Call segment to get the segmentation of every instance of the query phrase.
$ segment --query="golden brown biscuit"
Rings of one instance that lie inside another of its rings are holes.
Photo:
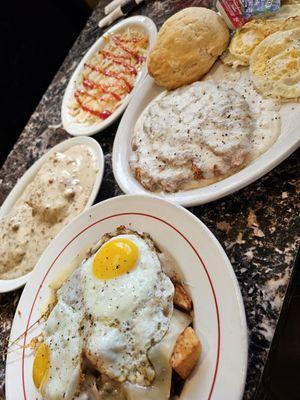
[[[154,79],[157,84],[168,89],[173,89],[200,79],[209,70],[216,60],[219,55],[227,48],[229,40],[229,30],[224,21],[218,14],[211,10],[200,7],[191,7],[178,12],[166,21],[159,32],[156,42],[148,57],[148,67],[149,73]]]

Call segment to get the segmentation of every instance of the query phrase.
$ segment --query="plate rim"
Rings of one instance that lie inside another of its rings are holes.
[[[128,165],[128,158],[124,151],[120,151],[120,149],[128,148],[131,136],[128,127],[139,104],[146,96],[145,94],[152,90],[160,91],[155,97],[162,93],[163,89],[158,87],[150,76],[147,76],[139,87],[139,91],[129,104],[122,117],[117,130],[113,144],[112,159],[113,174],[119,186],[124,193],[129,194],[137,194],[150,195],[168,200],[186,207],[190,207],[205,204],[220,199],[233,193],[249,185],[268,173],[277,166],[295,151],[300,145],[300,136],[295,133],[291,133],[289,138],[284,138],[280,141],[280,135],[272,146],[268,150],[238,172],[220,181],[204,187],[170,194],[161,192],[153,193],[145,189],[135,178],[129,169]],[[126,161],[123,157],[127,157]],[[146,106],[151,102],[148,102]]]
[[[232,295],[236,303],[238,312],[237,320],[240,326],[241,339],[240,341],[243,347],[243,351],[240,357],[242,368],[239,376],[240,378],[239,385],[237,391],[240,396],[236,398],[242,398],[244,391],[247,371],[248,359],[248,331],[245,310],[240,288],[235,274],[231,264],[223,248],[217,239],[205,224],[198,218],[189,211],[178,205],[159,198],[141,195],[121,195],[96,204],[89,210],[84,211],[87,215],[90,210],[98,207],[102,207],[103,203],[119,202],[125,198],[129,199],[133,197],[139,200],[139,212],[142,212],[140,208],[145,208],[142,201],[150,199],[158,204],[164,203],[166,207],[176,208],[188,218],[192,218],[195,223],[199,225],[205,234],[212,242],[216,251],[223,261],[223,266],[228,272],[231,281],[233,285],[233,290]],[[14,320],[12,325],[11,334],[12,335],[17,315],[17,311],[16,309]],[[75,224],[78,219],[82,217],[82,213],[71,222]],[[20,304],[23,297],[27,296],[26,290],[24,290],[19,303]],[[56,238],[58,241],[59,235],[63,235],[63,231],[69,227],[67,225]],[[53,245],[50,244],[45,252],[52,250]],[[6,362],[6,372],[8,368],[8,362]],[[36,286],[41,285],[40,279]],[[113,208],[108,213],[114,213]],[[46,269],[44,273],[49,272]],[[151,214],[155,211],[151,210]],[[206,264],[202,262],[204,266]]]
[[[149,39],[149,46],[152,46],[157,35],[157,29],[156,25],[152,19],[146,16],[141,15],[137,15],[125,19],[112,26],[97,39],[93,43],[87,50],[79,62],[68,81],[67,85],[65,89],[61,106],[61,119],[63,127],[71,136],[91,136],[100,132],[112,124],[124,111],[142,83],[148,75],[147,65],[146,61],[143,65],[133,89],[127,96],[117,109],[113,112],[111,116],[97,124],[83,126],[82,124],[78,124],[70,125],[68,110],[68,102],[72,93],[74,88],[74,84],[80,73],[86,60],[90,58],[97,48],[103,41],[103,37],[108,34],[116,31],[127,25],[135,24],[144,26],[148,33]]]
[[[27,185],[30,183],[46,160],[56,151],[64,151],[73,146],[83,144],[90,146],[95,156],[98,170],[96,176],[92,191],[84,208],[82,211],[83,212],[91,206],[95,200],[100,188],[102,182],[104,171],[104,155],[100,144],[93,138],[85,136],[71,138],[64,140],[48,150],[30,166],[18,180],[7,196],[0,208],[0,219],[8,213],[17,201],[19,195],[23,193]],[[23,286],[30,278],[33,271],[14,279],[10,279],[6,280],[0,279],[0,293],[6,293],[17,289]]]

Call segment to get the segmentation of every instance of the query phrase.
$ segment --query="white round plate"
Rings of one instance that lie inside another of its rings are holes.
[[[95,205],[78,217],[53,240],[40,259],[31,279],[25,287],[15,315],[10,338],[10,343],[18,338],[17,345],[11,345],[8,351],[6,370],[6,400],[41,399],[34,386],[31,373],[34,354],[27,346],[31,339],[40,333],[43,327],[43,323],[34,324],[40,318],[49,297],[49,285],[83,249],[88,250],[103,234],[113,231],[120,225],[124,225],[135,230],[149,233],[161,250],[170,253],[177,263],[180,275],[187,286],[193,299],[195,313],[194,326],[203,346],[203,351],[198,365],[186,382],[180,400],[191,400],[224,399],[237,400],[242,398],[247,368],[247,329],[242,298],[238,284],[230,262],[221,246],[207,227],[188,211],[181,207],[158,198],[147,196],[120,196]]]
[[[92,124],[94,125],[77,123],[71,114],[69,114],[68,105],[75,89],[77,79],[84,68],[84,64],[90,59],[93,54],[103,48],[105,44],[104,36],[110,33],[114,33],[128,27],[138,27],[144,31],[148,36],[148,50],[151,48],[155,40],[157,33],[157,29],[154,23],[150,18],[143,16],[133,16],[118,23],[111,28],[92,45],[80,62],[70,79],[64,95],[61,110],[61,116],[64,129],[73,136],[85,135],[89,136],[97,133],[106,128],[116,120],[122,113],[124,111],[130,100],[136,93],[139,86],[146,76],[147,74],[147,67],[145,62],[137,76],[133,90],[129,95],[125,97],[121,105],[113,112],[111,116],[97,124]]]
[[[86,145],[91,148],[95,156],[96,163],[98,170],[93,188],[87,203],[85,209],[89,208],[93,203],[98,193],[102,180],[104,169],[104,156],[100,145],[94,139],[87,137],[82,137],[78,138],[74,138],[63,141],[51,149],[46,153],[32,165],[18,181],[5,200],[0,209],[0,218],[4,217],[10,211],[25,189],[28,184],[32,181],[42,165],[54,152],[63,152],[75,145]],[[0,293],[8,292],[16,289],[24,285],[33,273],[31,272],[18,278],[9,280],[0,280]]]
[[[300,143],[300,104],[292,103],[283,105],[280,112],[282,123],[282,128],[280,136],[270,149],[239,172],[223,180],[208,186],[196,189],[169,194],[165,193],[152,193],[146,190],[135,178],[130,169],[128,162],[129,155],[131,151],[131,143],[135,124],[141,113],[151,101],[163,91],[163,90],[156,85],[151,77],[147,77],[130,103],[120,122],[114,141],[112,162],[114,174],[116,181],[124,193],[131,194],[150,194],[155,195],[185,206],[193,206],[207,203],[216,200],[232,193],[248,185],[263,176],[275,167],[297,149]],[[220,64],[214,69],[214,73],[220,76],[222,65]]]

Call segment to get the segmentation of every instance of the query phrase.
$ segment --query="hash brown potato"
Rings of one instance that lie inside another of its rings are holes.
[[[190,297],[182,285],[178,283],[174,283],[175,289],[175,291],[173,301],[176,306],[188,312],[190,312],[192,309],[192,301]]]
[[[186,379],[192,371],[198,361],[200,357],[202,348],[201,343],[194,330],[192,327],[187,327],[181,334],[178,338],[175,345],[171,359],[171,365],[172,367],[182,379]]]

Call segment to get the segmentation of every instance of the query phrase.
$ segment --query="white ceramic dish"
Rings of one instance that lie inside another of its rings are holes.
[[[49,295],[49,285],[83,249],[86,250],[105,233],[113,231],[121,224],[136,230],[149,233],[161,250],[166,250],[174,257],[183,280],[187,285],[193,299],[195,312],[194,325],[203,345],[203,351],[199,364],[185,384],[180,400],[203,399],[224,399],[237,400],[242,398],[247,368],[247,329],[242,298],[238,284],[231,265],[223,249],[207,227],[188,211],[181,207],[158,198],[146,196],[120,196],[95,205],[80,215],[53,240],[43,254],[24,290],[16,311],[11,332],[10,343],[19,337],[18,344],[9,346],[6,368],[6,400],[25,399],[41,399],[33,385],[31,372],[34,354],[32,350],[26,346],[42,329],[42,322],[34,325],[45,308]]]
[[[27,185],[31,182],[42,165],[53,153],[58,151],[63,152],[75,145],[87,145],[91,148],[95,155],[98,168],[98,170],[93,188],[87,203],[85,209],[89,208],[93,203],[99,190],[102,180],[104,169],[104,159],[102,150],[99,144],[94,139],[87,137],[82,137],[78,138],[74,138],[66,140],[57,145],[46,153],[30,167],[18,181],[7,197],[0,209],[0,218],[5,216],[9,212],[25,189]],[[31,272],[18,278],[9,280],[0,280],[0,293],[12,291],[22,286],[27,282],[31,275]]]
[[[121,105],[115,110],[111,116],[97,124],[92,125],[88,124],[81,124],[76,122],[72,115],[69,115],[68,104],[74,92],[77,79],[82,71],[87,60],[97,51],[104,47],[105,43],[103,36],[101,36],[87,52],[80,62],[73,74],[69,82],[64,95],[61,110],[62,123],[65,130],[73,136],[84,135],[94,135],[107,127],[115,121],[122,113],[124,111],[130,100],[135,95],[140,84],[143,81],[147,74],[147,67],[145,62],[136,79],[134,88],[130,94],[126,97],[124,99]],[[151,48],[155,40],[157,33],[157,29],[154,23],[150,18],[143,16],[133,16],[122,21],[110,28],[105,34],[114,33],[128,27],[137,27],[143,30],[148,36],[149,40],[148,49]]]
[[[132,100],[123,116],[118,128],[114,143],[113,152],[113,169],[115,178],[123,192],[130,194],[150,194],[155,195],[185,206],[193,206],[207,203],[218,199],[234,192],[248,185],[261,177],[275,167],[297,149],[300,143],[300,104],[293,103],[283,105],[281,110],[282,128],[281,134],[277,141],[270,149],[239,172],[223,180],[211,185],[204,187],[187,191],[181,191],[173,194],[161,193],[152,193],[148,191],[136,180],[131,171],[128,162],[129,155],[131,150],[130,146],[135,124],[138,118],[147,105],[159,94],[164,91],[154,83],[151,77],[147,77],[144,82],[140,87],[138,92]],[[221,72],[222,65],[218,64],[211,75],[223,73]]]

